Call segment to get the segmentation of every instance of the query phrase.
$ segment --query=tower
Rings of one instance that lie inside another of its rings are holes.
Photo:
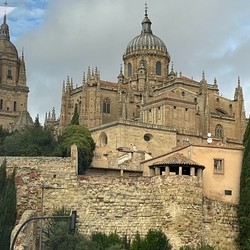
[[[3,128],[13,130],[18,129],[23,126],[32,124],[32,120],[27,110],[27,106],[29,89],[26,85],[26,74],[24,58],[24,53],[22,52],[21,58],[19,58],[17,50],[10,40],[9,27],[6,20],[6,13],[5,15],[0,30],[0,124]]]
[[[124,82],[130,84],[132,89],[140,92],[145,90],[146,86],[146,81],[153,81],[159,83],[159,84],[166,81],[168,77],[169,69],[170,57],[168,53],[167,48],[163,41],[160,38],[153,34],[151,27],[151,22],[149,18],[148,19],[147,6],[145,9],[145,14],[144,18],[142,22],[142,27],[141,34],[132,39],[129,43],[123,56],[124,66]],[[142,83],[142,79],[144,79],[144,89]]]

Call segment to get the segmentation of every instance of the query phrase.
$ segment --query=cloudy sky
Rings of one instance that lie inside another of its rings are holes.
[[[102,79],[116,82],[122,60],[122,56],[130,40],[141,32],[141,22],[144,16],[145,0],[24,0],[8,0],[7,21],[10,27],[11,39],[20,52],[24,48],[26,67],[30,91],[29,98],[29,110],[33,118],[39,113],[40,120],[44,119],[45,112],[50,111],[54,106],[58,117],[60,112],[60,104],[62,83],[68,76],[72,77],[75,85],[81,85],[83,72],[88,70],[88,65],[92,68],[98,67]],[[203,69],[210,84],[216,76],[222,96],[233,99],[238,76],[240,77],[244,92],[247,116],[250,112],[250,7],[249,0],[160,0],[147,0],[149,17],[152,22],[153,33],[161,38],[165,43],[171,56],[175,70],[188,77],[192,77],[200,81]]]

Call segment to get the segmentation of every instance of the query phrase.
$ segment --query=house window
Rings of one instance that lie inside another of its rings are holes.
[[[219,123],[217,126],[216,124],[215,131],[215,137],[218,138],[222,138],[223,136],[223,128]]]
[[[108,114],[110,114],[110,100],[107,98],[105,98],[103,102],[103,113]]]
[[[161,62],[159,61],[157,61],[156,66],[156,75],[161,76]]]
[[[214,159],[214,174],[224,174],[224,160],[222,159]]]
[[[132,75],[132,64],[130,63],[128,63],[128,77],[131,77]]]
[[[3,107],[3,99],[1,99],[0,102],[0,108],[2,111]]]
[[[224,190],[225,195],[230,195],[231,197],[232,193],[232,190]]]

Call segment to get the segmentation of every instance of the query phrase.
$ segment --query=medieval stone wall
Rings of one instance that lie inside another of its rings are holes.
[[[234,241],[237,233],[236,218],[236,208],[230,204],[205,199],[202,194],[202,179],[197,177],[183,176],[130,177],[112,176],[76,176],[75,171],[70,158],[38,158],[7,158],[7,164],[9,169],[17,167],[16,181],[17,185],[18,209],[20,214],[29,209],[36,209],[38,216],[41,212],[41,183],[57,189],[44,189],[43,202],[45,215],[49,215],[55,208],[64,207],[77,210],[79,215],[79,228],[82,233],[89,234],[94,231],[102,231],[107,233],[115,231],[120,234],[126,234],[132,238],[138,230],[143,236],[151,228],[163,230],[167,235],[176,249],[186,244],[196,244],[203,240],[219,247],[216,249],[236,249]]]

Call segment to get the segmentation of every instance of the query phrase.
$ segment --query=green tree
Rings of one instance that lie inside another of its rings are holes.
[[[5,155],[12,156],[49,156],[53,155],[56,146],[56,142],[52,133],[48,128],[44,128],[40,125],[38,117],[37,117],[33,126],[28,126],[23,129],[24,130],[16,131],[11,135],[6,137],[4,145],[5,149]]]
[[[156,230],[150,229],[144,238],[141,237],[139,233],[137,233],[135,238],[132,244],[131,250],[171,250],[172,248],[171,244],[170,244],[169,240],[165,234],[160,230]]]
[[[77,105],[75,105],[73,116],[71,120],[71,123],[69,124],[74,125],[79,125],[79,116],[78,112]]]
[[[96,243],[97,249],[100,250],[125,250],[124,243],[123,239],[116,234],[117,233],[112,233],[108,235],[107,235],[104,233],[100,232],[96,232],[91,235],[91,241],[95,243]]]
[[[13,170],[12,175],[8,177],[6,174],[6,161],[4,161],[1,166],[0,169],[0,224],[0,249],[3,250],[9,250],[10,244],[10,236],[15,224],[16,220],[16,216],[17,212],[16,207],[16,196],[15,175],[15,170]]]
[[[144,239],[145,243],[144,248],[146,250],[168,250],[172,249],[172,247],[169,241],[169,240],[165,234],[160,230],[156,230],[150,229]]]
[[[4,144],[6,137],[12,135],[10,134],[12,133],[7,130],[3,129],[2,125],[1,127],[0,125],[0,155],[3,156],[5,155],[5,151]]]
[[[50,220],[43,232],[46,237],[46,241],[45,244],[48,250],[93,250],[97,249],[94,243],[86,239],[80,234],[79,234],[78,230],[73,234],[69,233],[69,220],[64,218],[55,218]],[[70,214],[69,210],[68,210],[64,208],[59,208],[61,209],[58,209],[53,212],[53,216],[69,216]]]
[[[144,241],[142,237],[140,235],[138,231],[132,243],[132,245],[131,250],[144,250]]]
[[[240,182],[240,195],[238,213],[238,221],[239,227],[238,242],[240,249],[245,250],[250,249],[249,241],[250,237],[250,124],[249,121],[243,139],[244,151],[242,163],[242,168]]]
[[[78,174],[83,174],[90,165],[92,161],[93,153],[93,152],[95,148],[95,144],[91,136],[91,134],[89,130],[85,127],[80,125],[68,125],[64,130],[60,138],[59,139],[59,154],[63,157],[70,156],[71,150],[71,145],[76,144],[78,148],[78,165],[79,167]]]

